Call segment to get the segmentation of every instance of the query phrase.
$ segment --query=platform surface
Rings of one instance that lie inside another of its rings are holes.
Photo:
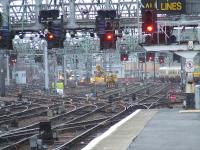
[[[81,150],[126,150],[131,143],[133,141],[131,140],[137,137],[137,136],[142,130],[150,119],[154,116],[157,111],[158,110],[140,110],[136,113],[134,113],[122,120],[118,123],[113,126],[107,131],[99,137],[93,140],[84,148]]]
[[[194,110],[181,110],[181,107],[176,109],[171,109],[149,110],[140,110],[136,113],[129,116],[118,123],[112,127],[102,135],[98,137],[89,143],[83,150],[200,150],[200,111]]]
[[[153,116],[152,120],[151,120],[147,123],[145,127],[140,133],[136,139],[130,144],[127,150],[200,150],[200,113],[197,111],[181,111],[177,109],[168,109],[164,110],[161,110]]]

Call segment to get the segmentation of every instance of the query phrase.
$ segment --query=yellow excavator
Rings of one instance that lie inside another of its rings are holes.
[[[108,73],[105,71],[104,70],[100,65],[98,65],[96,66],[96,70],[94,75],[95,76],[91,78],[90,81],[92,84],[102,85],[106,85],[106,87],[116,87],[117,85],[117,77],[116,75],[112,73]]]

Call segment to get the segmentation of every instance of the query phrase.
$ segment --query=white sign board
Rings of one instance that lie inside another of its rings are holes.
[[[58,94],[63,95],[64,95],[64,90],[62,89],[56,89]]]
[[[188,72],[193,72],[194,70],[194,68],[193,59],[186,59],[185,67],[185,71]]]
[[[191,50],[192,50],[194,46],[193,41],[189,41],[188,44],[188,49]]]
[[[19,84],[26,84],[26,71],[16,71],[15,75],[16,83]]]

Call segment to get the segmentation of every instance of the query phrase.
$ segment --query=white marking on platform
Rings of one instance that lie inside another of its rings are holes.
[[[102,140],[111,134],[115,131],[123,124],[133,117],[134,116],[142,110],[140,109],[137,110],[125,118],[123,119],[119,122],[114,125],[108,129],[108,130],[98,137],[97,137],[91,141],[88,145],[83,148],[82,150],[92,150],[92,148],[93,148]]]
[[[200,113],[200,110],[180,110],[179,113]]]

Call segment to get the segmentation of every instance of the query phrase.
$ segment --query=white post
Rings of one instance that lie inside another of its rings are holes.
[[[17,64],[13,63],[13,72],[12,70],[13,80],[14,78],[16,82],[16,65]]]
[[[140,29],[140,17],[139,13],[140,9],[140,4],[139,0],[137,0],[137,24],[138,32],[138,36],[137,43],[140,43],[140,34],[141,36]]]
[[[66,22],[67,21],[67,17],[65,11],[66,11],[64,5],[64,0],[59,1],[61,2],[61,6],[63,18],[63,22]]]
[[[105,8],[107,9],[111,9],[110,0],[106,0],[105,3]]]
[[[181,35],[180,31],[181,33],[180,25],[179,23],[178,28],[178,39],[177,39],[179,42],[180,45],[180,33]]]
[[[55,93],[53,94],[57,94],[57,63],[56,58],[57,60],[56,55],[56,51],[54,51],[53,59],[54,69],[54,85]]]
[[[48,9],[47,5],[48,7],[48,0],[46,0],[45,10],[46,9],[47,10]]]
[[[7,55],[6,59],[7,57],[7,62],[6,60],[7,64],[7,85],[10,85],[10,74],[9,61],[9,56]]]
[[[4,27],[8,27],[9,25],[9,19],[8,21],[9,11],[8,7],[9,5],[9,1],[1,1],[2,7],[3,5],[2,10],[3,8],[2,15],[2,20],[3,18],[2,26]]]
[[[75,0],[69,0],[70,10],[70,16],[69,21],[68,28],[77,28],[77,25],[75,21]]]
[[[147,59],[146,61],[147,56],[147,52],[145,50],[145,73],[144,80],[146,85],[147,75]]]
[[[40,0],[35,0],[35,6],[36,4],[35,11],[36,22],[38,25],[39,21],[38,23],[38,18],[40,10],[40,6],[42,3],[42,1]],[[47,6],[47,5],[46,4],[46,6]]]
[[[200,29],[198,28],[197,27],[197,31],[198,37],[197,35],[198,41],[199,43],[200,41]],[[198,27],[200,27],[200,24],[198,24]]]
[[[48,52],[47,46],[47,42],[44,40],[42,40],[44,45],[44,59],[45,73],[45,89],[48,90],[49,90],[49,82],[48,69],[48,54],[47,50]]]
[[[63,68],[64,78],[64,85],[67,85],[67,81],[66,68],[66,56],[65,54],[63,60],[63,64],[64,70]]]

